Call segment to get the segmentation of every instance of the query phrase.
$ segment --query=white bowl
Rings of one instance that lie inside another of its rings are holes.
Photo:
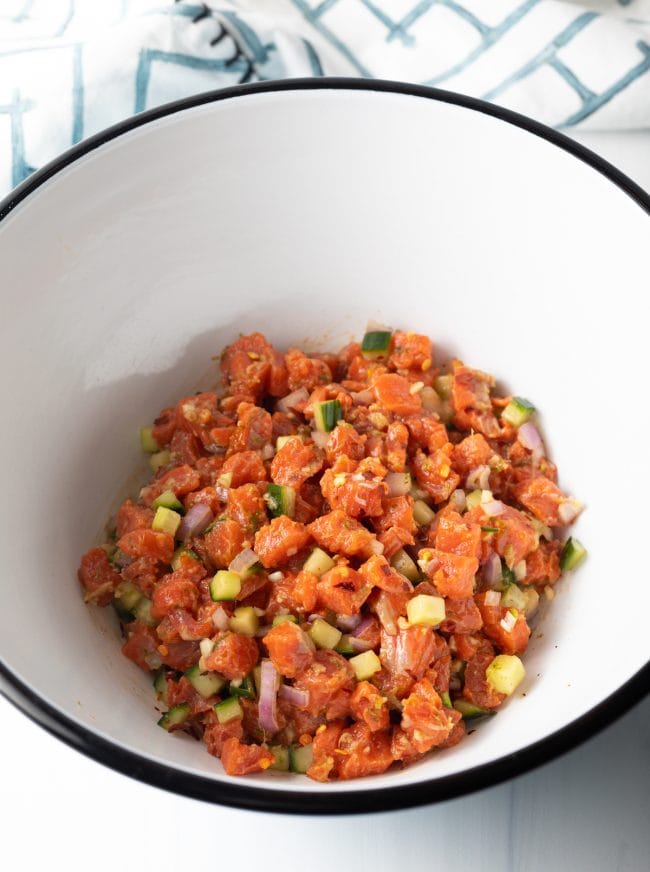
[[[448,93],[387,83],[335,80],[266,83],[207,95],[148,112],[83,143],[31,178],[0,207],[0,256],[4,272],[0,401],[6,417],[2,430],[3,554],[0,669],[6,695],[43,726],[99,761],[155,785],[216,802],[277,811],[342,812],[395,808],[454,796],[522,772],[578,743],[635,703],[648,688],[649,577],[642,560],[647,533],[645,443],[650,427],[645,299],[650,199],[626,178],[585,149],[546,128],[501,109]],[[99,539],[108,515],[145,474],[136,437],[137,428],[178,397],[216,379],[210,358],[239,333],[261,329],[275,343],[335,349],[362,332],[369,317],[431,334],[440,351],[496,374],[508,388],[536,401],[564,487],[588,504],[576,530],[590,558],[574,576],[562,580],[530,643],[525,683],[497,716],[454,748],[383,776],[326,785],[281,773],[230,779],[202,744],[158,729],[150,679],[122,655],[114,613],[84,606],[75,573],[80,555]]]

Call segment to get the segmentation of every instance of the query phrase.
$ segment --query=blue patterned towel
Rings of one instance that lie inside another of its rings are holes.
[[[427,84],[477,96],[502,104],[557,127],[618,128],[650,127],[650,0],[293,0],[214,0],[204,3],[163,0],[3,0],[0,9],[0,196],[27,177],[33,170],[79,140],[131,114],[180,97],[236,83],[297,76],[341,75],[386,78]]]

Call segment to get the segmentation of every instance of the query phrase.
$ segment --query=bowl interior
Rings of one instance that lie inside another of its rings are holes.
[[[222,766],[191,738],[170,737],[157,727],[150,679],[121,655],[119,630],[112,611],[85,607],[75,576],[79,556],[100,537],[109,515],[145,478],[136,430],[177,398],[217,380],[214,356],[240,332],[263,331],[276,345],[338,350],[373,318],[430,334],[441,359],[454,355],[497,376],[503,386],[536,402],[563,487],[588,504],[576,530],[591,556],[579,572],[558,584],[553,606],[544,610],[526,655],[527,679],[499,715],[456,747],[404,770],[371,779],[376,790],[455,774],[518,751],[562,728],[613,693],[646,662],[645,622],[650,590],[636,554],[646,532],[633,446],[650,423],[645,395],[646,345],[639,280],[646,272],[648,217],[631,199],[595,170],[540,138],[480,112],[415,96],[343,89],[253,94],[178,112],[120,136],[75,161],[24,199],[0,225],[0,253],[5,270],[0,397],[6,413],[2,430],[4,563],[0,620],[0,658],[20,679],[73,721],[146,758],[221,781]],[[244,780],[266,790],[355,792],[368,781],[324,786],[278,773]]]

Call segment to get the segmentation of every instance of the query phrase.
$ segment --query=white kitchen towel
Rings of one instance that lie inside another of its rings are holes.
[[[0,196],[36,169],[79,140],[137,112],[177,98],[238,83],[292,77],[333,75],[384,78],[426,84],[476,96],[509,107],[558,128],[626,129],[650,126],[650,0],[286,0],[214,0],[204,3],[163,0],[3,0],[0,9]]]

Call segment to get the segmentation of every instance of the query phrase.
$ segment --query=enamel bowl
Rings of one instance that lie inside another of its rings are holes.
[[[200,96],[138,116],[76,147],[29,180],[0,206],[0,259],[3,265],[2,369],[3,547],[0,624],[0,681],[7,697],[48,730],[104,764],[157,786],[218,803],[283,812],[348,812],[395,808],[449,798],[518,774],[574,746],[630,707],[647,691],[650,588],[641,557],[647,535],[642,454],[650,425],[645,301],[650,201],[634,184],[600,159],[559,134],[507,111],[445,92],[380,82],[313,80],[262,84]],[[276,344],[335,350],[362,332],[369,318],[431,335],[440,360],[453,354],[499,377],[503,388],[534,400],[564,489],[587,503],[574,531],[590,552],[585,565],[557,585],[555,601],[543,609],[526,656],[527,678],[500,713],[451,750],[378,777],[325,786],[284,772],[229,779],[202,744],[186,736],[170,736],[158,727],[150,678],[120,653],[120,634],[113,610],[86,607],[75,574],[81,554],[99,540],[108,517],[146,476],[136,430],[178,397],[215,382],[217,369],[211,358],[241,332],[262,331]]]

